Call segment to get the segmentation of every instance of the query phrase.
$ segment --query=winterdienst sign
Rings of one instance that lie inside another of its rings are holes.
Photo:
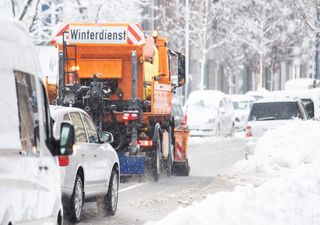
[[[93,43],[100,44],[126,44],[127,42],[127,36],[128,29],[127,31],[127,26],[70,26],[69,28],[68,43],[72,44],[75,43],[82,43],[91,44],[89,43],[95,44]]]

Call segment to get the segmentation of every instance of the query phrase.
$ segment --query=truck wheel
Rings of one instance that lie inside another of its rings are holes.
[[[172,165],[173,161],[172,150],[171,148],[169,152],[168,159],[166,161],[166,173],[168,177],[170,177],[172,173]]]
[[[188,159],[186,159],[186,161],[184,165],[182,166],[181,167],[181,171],[180,172],[181,176],[189,176],[190,168],[188,161]]]
[[[82,209],[84,201],[84,196],[83,183],[81,177],[78,175],[77,174],[75,181],[73,193],[71,198],[70,207],[69,209],[71,214],[71,220],[75,222],[79,222],[80,221]]]
[[[172,130],[170,126],[169,131],[169,142],[168,140],[169,147],[168,145],[169,149],[168,157],[166,161],[166,173],[168,177],[170,177],[172,173],[173,156],[173,147],[172,142],[173,144],[172,139]]]
[[[99,208],[102,200],[102,204],[103,214],[106,216],[112,215],[111,216],[115,215],[117,208],[118,202],[118,198],[119,180],[119,176],[117,171],[115,170],[113,170],[110,179],[109,186],[107,194],[103,197],[100,202],[98,202]]]
[[[152,156],[152,174],[154,178],[155,181],[158,181],[160,176],[161,168],[161,152],[160,154],[161,148],[161,144],[159,134],[156,141],[154,144]]]

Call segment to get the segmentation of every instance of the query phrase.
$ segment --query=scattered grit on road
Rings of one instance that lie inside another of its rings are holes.
[[[189,154],[191,169],[190,176],[186,177],[172,176],[168,178],[164,174],[157,183],[150,178],[146,178],[145,182],[139,183],[136,178],[131,178],[125,183],[120,183],[120,188],[118,210],[115,216],[109,217],[104,217],[95,203],[86,203],[84,207],[82,219],[79,225],[106,225],[125,225],[129,224],[134,225],[140,225],[152,220],[158,220],[162,218],[179,207],[185,207],[195,202],[200,201],[208,195],[221,191],[232,191],[236,185],[241,184],[235,179],[221,175],[223,171],[229,168],[236,162],[244,158],[244,142],[239,134],[239,137],[218,139],[213,137],[197,138],[199,137],[191,137],[189,145]],[[70,224],[66,218],[65,224]]]

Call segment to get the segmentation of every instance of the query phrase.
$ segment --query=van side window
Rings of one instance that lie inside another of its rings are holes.
[[[22,149],[24,151],[28,154],[38,154],[39,134],[39,119],[38,115],[39,111],[38,106],[38,98],[36,88],[36,80],[34,76],[29,74],[18,71],[14,71],[15,75],[17,94],[19,114],[20,132],[20,137]]]
[[[87,138],[85,130],[82,119],[80,115],[81,114],[77,112],[73,112],[71,113],[70,114],[71,119],[73,126],[74,124],[75,134],[75,138],[76,142],[87,142]]]

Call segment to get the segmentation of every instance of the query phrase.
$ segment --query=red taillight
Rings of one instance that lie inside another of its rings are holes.
[[[138,120],[138,112],[125,112],[123,115],[123,120],[129,121]]]
[[[137,144],[143,147],[151,147],[153,144],[152,140],[139,140],[138,139]]]
[[[246,126],[246,137],[252,137],[253,136],[251,126]]]
[[[187,115],[186,113],[183,117],[183,119],[181,123],[182,126],[186,126],[187,124]]]
[[[67,156],[60,156],[58,157],[59,161],[59,166],[64,167],[64,166],[68,166],[69,164],[69,157]]]

